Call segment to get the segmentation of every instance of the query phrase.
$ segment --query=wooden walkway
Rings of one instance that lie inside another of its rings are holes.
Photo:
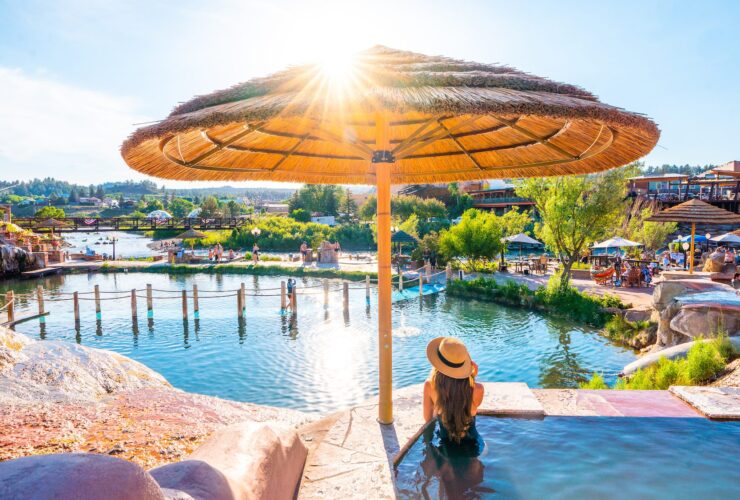
[[[214,218],[210,219],[192,218],[175,218],[163,219],[124,217],[92,218],[77,217],[53,219],[14,217],[13,222],[22,227],[37,233],[56,232],[96,232],[119,231],[154,231],[173,230],[184,231],[190,229],[207,230],[234,229],[251,223],[251,218],[247,217]]]

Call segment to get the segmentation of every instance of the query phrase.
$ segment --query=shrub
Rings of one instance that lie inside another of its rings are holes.
[[[609,389],[609,387],[606,383],[601,375],[595,372],[592,377],[589,381],[579,383],[579,388],[584,389],[600,390],[601,389]]]

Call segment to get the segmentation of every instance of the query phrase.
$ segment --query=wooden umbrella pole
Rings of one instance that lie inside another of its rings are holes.
[[[694,266],[694,262],[695,240],[695,222],[692,222],[691,239],[690,243],[689,270],[690,274],[693,274]]]
[[[377,193],[377,229],[378,251],[378,337],[379,359],[379,406],[378,421],[382,424],[389,424],[393,422],[392,396],[392,337],[391,304],[391,179],[392,157],[382,154],[389,151],[389,128],[387,118],[379,112],[376,116],[376,155],[373,159],[376,173]]]

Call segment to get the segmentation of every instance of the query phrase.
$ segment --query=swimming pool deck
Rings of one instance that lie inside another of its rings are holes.
[[[314,432],[323,438],[308,456],[298,498],[352,498],[360,494],[368,498],[395,498],[394,466],[420,434],[424,426],[422,415],[422,384],[394,390],[394,422],[390,425],[377,424],[377,399],[371,399],[365,403],[341,412],[334,418],[324,420],[326,428]],[[723,418],[734,411],[734,418],[740,419],[740,388],[715,388],[709,387],[673,388],[669,391],[619,391],[613,390],[531,389],[524,383],[484,383],[486,394],[478,414],[535,418],[554,416],[655,417],[703,418],[707,408],[724,408]],[[314,436],[303,436],[311,441]]]

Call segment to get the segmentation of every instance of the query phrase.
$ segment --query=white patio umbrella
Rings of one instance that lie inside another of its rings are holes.
[[[519,252],[519,257],[521,260],[522,248],[525,245],[529,245],[544,246],[544,243],[532,238],[524,233],[520,233],[515,235],[514,235],[503,238],[503,241],[510,245],[514,245],[518,246]],[[503,254],[502,257],[503,260]]]
[[[729,244],[740,244],[740,236],[734,234],[730,232],[722,235],[710,238],[711,241],[719,242]]]
[[[633,247],[642,246],[642,244],[637,242],[631,241],[621,237],[617,236],[609,239],[597,244],[593,244],[593,248],[614,248]]]

